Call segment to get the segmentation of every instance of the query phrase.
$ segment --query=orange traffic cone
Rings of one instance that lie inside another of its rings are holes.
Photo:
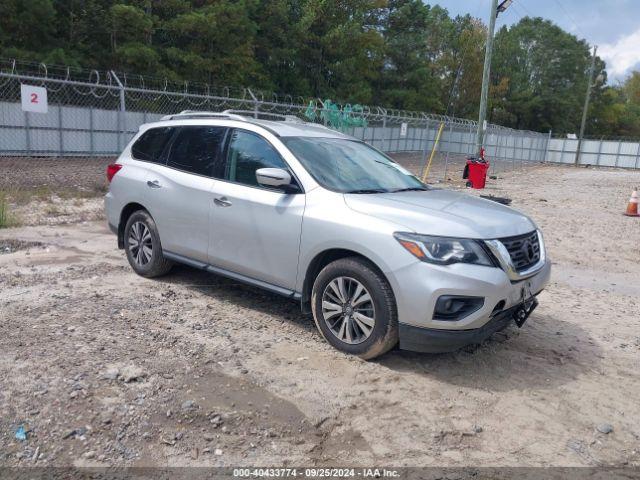
[[[631,195],[631,197],[628,204],[627,209],[624,215],[629,216],[637,217],[640,216],[640,215],[638,211],[638,195],[636,190],[634,190]]]

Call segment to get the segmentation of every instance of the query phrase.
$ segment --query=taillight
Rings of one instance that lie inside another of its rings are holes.
[[[116,164],[111,164],[107,166],[106,173],[107,179],[109,183],[111,182],[114,176],[123,166],[123,165],[115,163]]]

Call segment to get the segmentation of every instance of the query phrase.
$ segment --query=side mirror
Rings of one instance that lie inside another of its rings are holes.
[[[292,184],[292,176],[285,170],[277,168],[262,168],[257,170],[256,171],[256,178],[258,183],[263,186],[282,189],[287,193],[295,193],[301,191],[296,184]]]

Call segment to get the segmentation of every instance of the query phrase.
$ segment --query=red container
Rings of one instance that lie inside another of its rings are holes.
[[[468,177],[468,182],[472,188],[477,189],[481,189],[485,188],[487,172],[489,168],[489,162],[484,161],[479,161],[475,159],[467,159]]]

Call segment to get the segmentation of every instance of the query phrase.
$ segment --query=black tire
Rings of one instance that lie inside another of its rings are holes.
[[[124,231],[124,244],[125,250],[129,263],[135,272],[139,275],[148,278],[158,277],[167,274],[171,269],[174,263],[164,257],[160,240],[156,224],[150,214],[144,210],[138,210],[131,215],[127,221]],[[140,247],[131,246],[130,240],[133,228],[137,228],[141,224],[145,226],[150,234],[150,239],[151,253],[148,261],[144,262],[138,260],[136,254]]]
[[[327,342],[340,351],[357,356],[366,360],[372,359],[385,353],[394,347],[398,341],[398,325],[396,303],[392,290],[386,279],[378,269],[366,260],[359,257],[347,257],[333,262],[324,267],[315,279],[312,290],[311,300],[313,316],[317,327]],[[360,283],[368,292],[372,300],[375,323],[367,338],[360,342],[355,344],[342,341],[332,330],[323,316],[323,297],[331,282],[341,277],[353,279]]]

